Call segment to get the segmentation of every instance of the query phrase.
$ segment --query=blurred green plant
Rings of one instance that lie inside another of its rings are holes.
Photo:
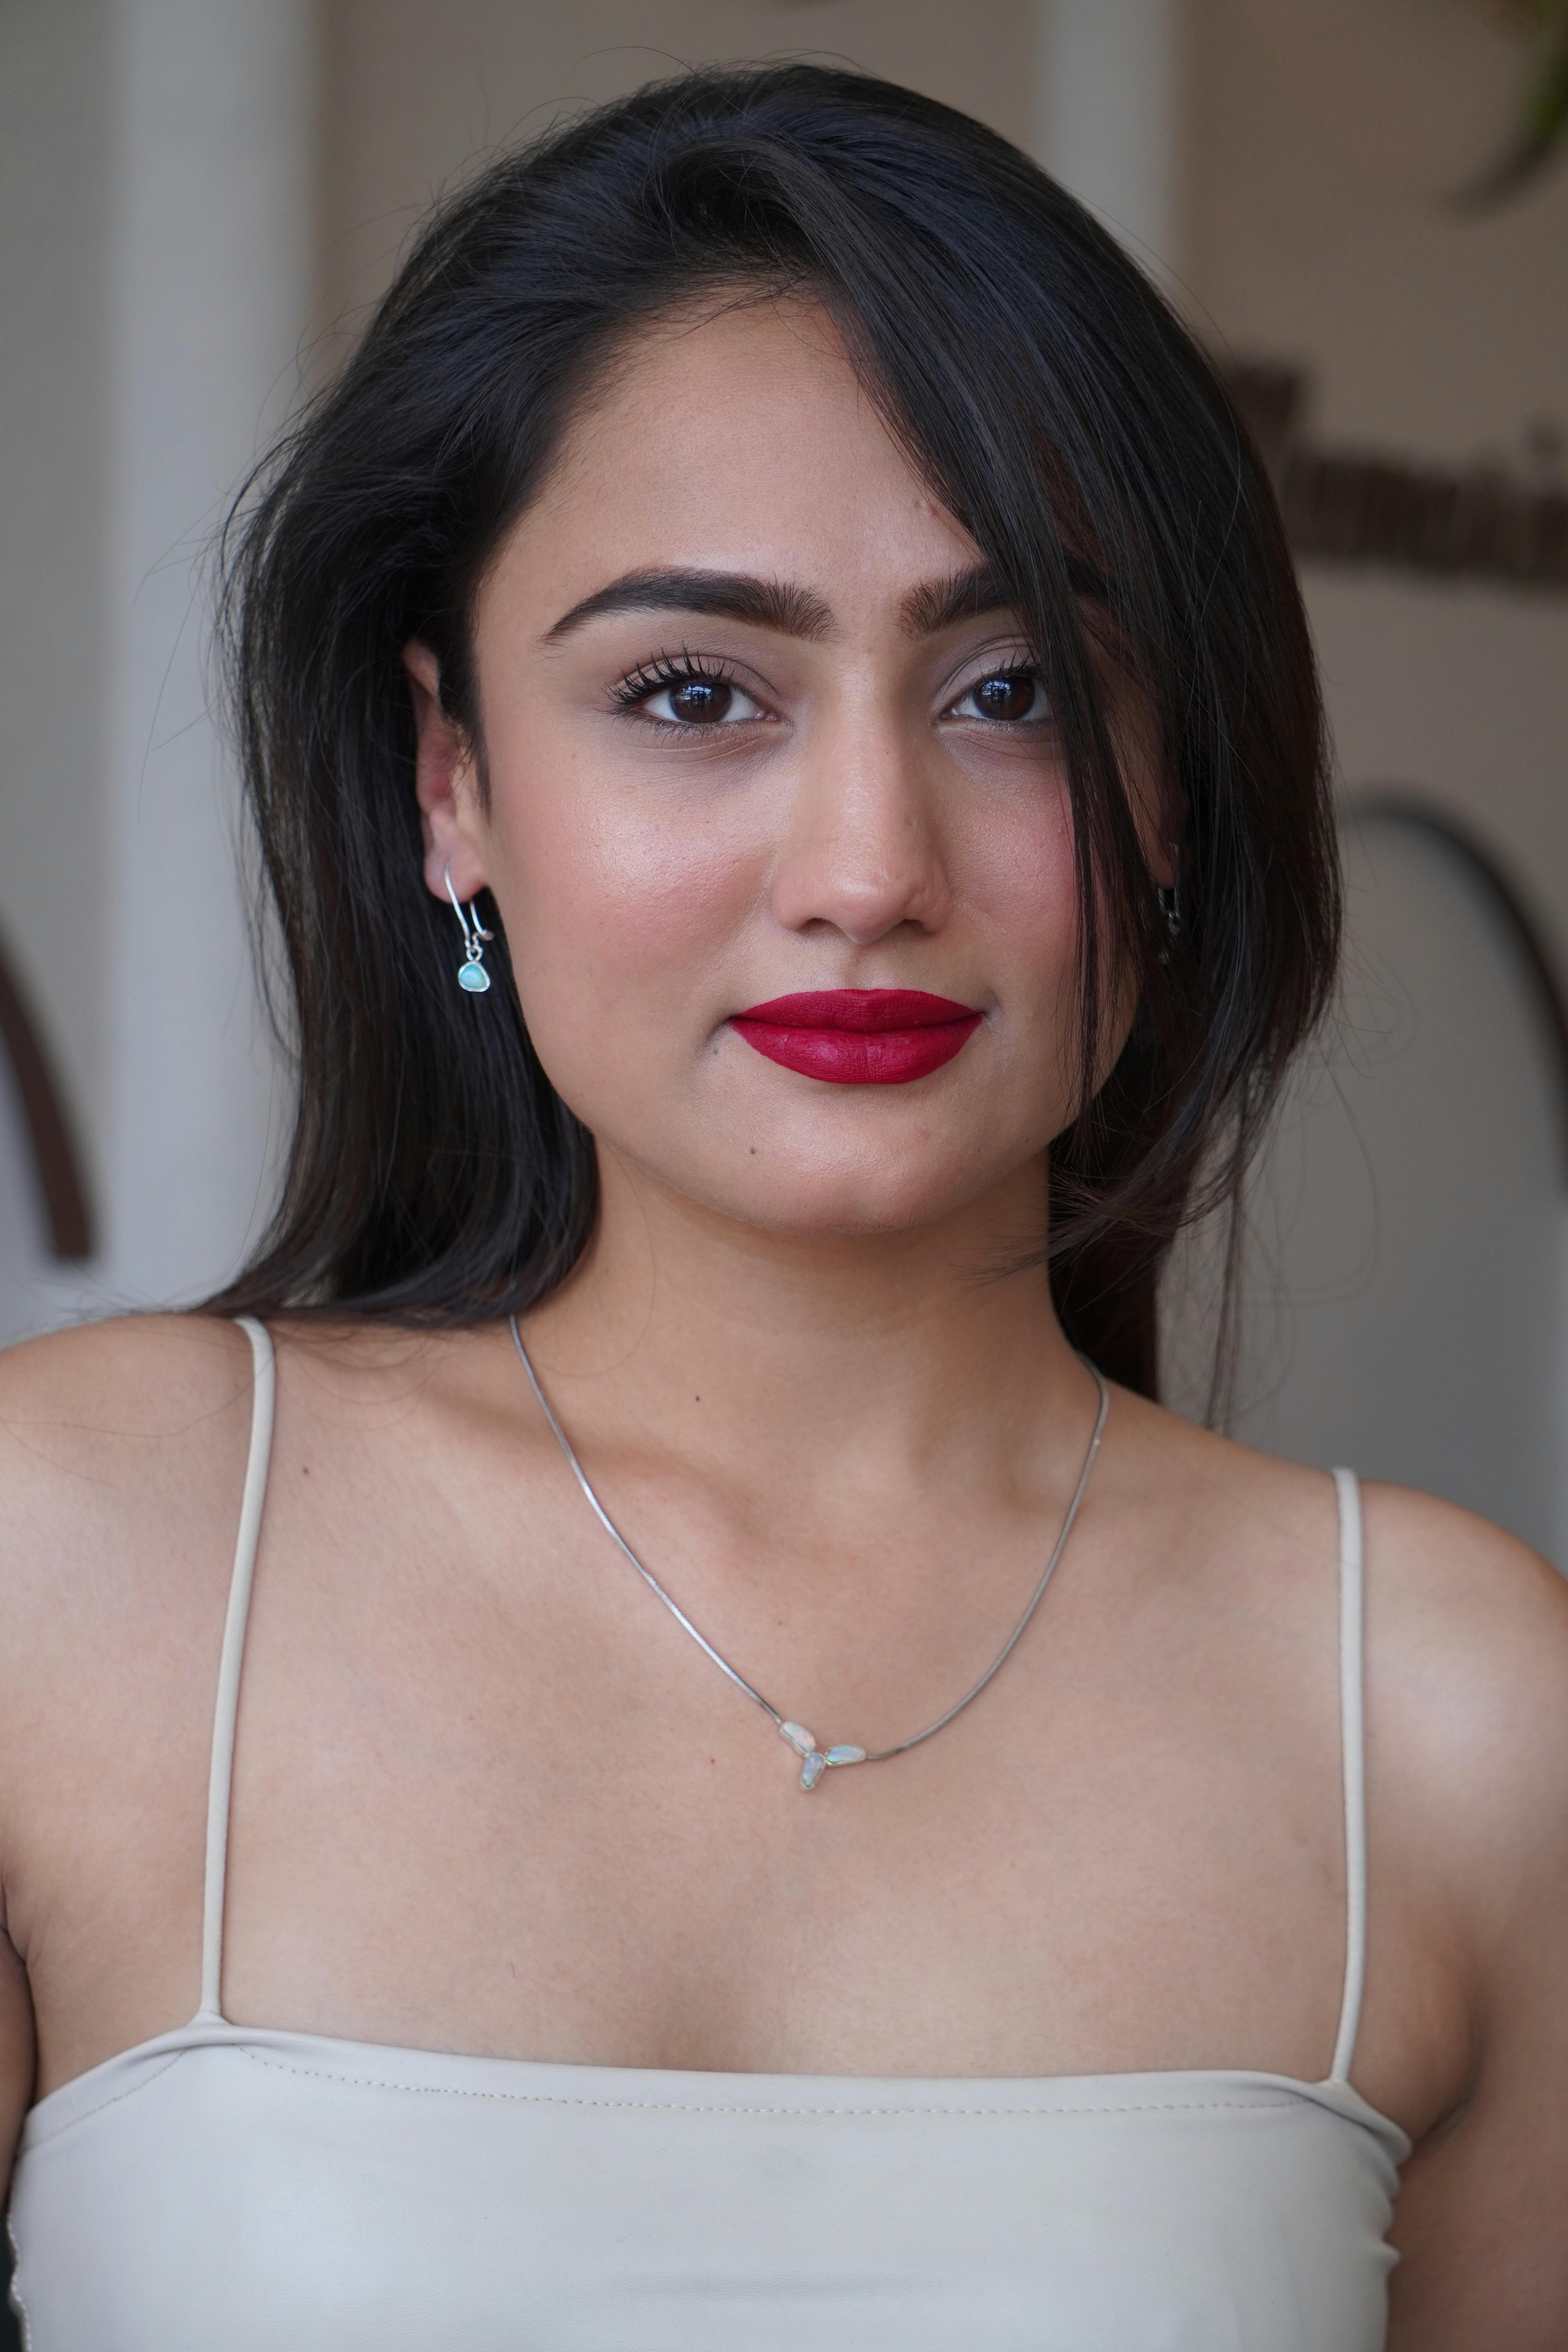
[[[1493,165],[1459,195],[1460,204],[1477,210],[1501,203],[1533,181],[1551,156],[1568,140],[1568,0],[1481,0],[1494,16],[1500,14],[1525,31],[1532,55],[1522,104],[1513,138]]]

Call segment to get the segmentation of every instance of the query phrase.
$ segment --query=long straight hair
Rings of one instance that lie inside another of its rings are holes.
[[[222,645],[274,939],[273,1005],[298,1068],[297,1118],[277,1216],[252,1262],[214,1304],[227,1312],[308,1310],[455,1326],[534,1306],[571,1271],[597,1208],[594,1144],[537,1060],[499,935],[489,996],[468,1000],[453,985],[452,917],[424,888],[410,700],[399,653],[416,635],[437,653],[447,713],[479,742],[471,632],[477,587],[502,535],[537,492],[577,404],[639,327],[707,297],[806,291],[825,306],[891,433],[999,576],[1041,667],[1067,767],[1075,833],[1081,950],[1074,1016],[1084,1073],[1096,1070],[1111,987],[1131,972],[1139,1006],[1120,1059],[1051,1147],[1045,1262],[1067,1334],[1109,1375],[1154,1395],[1160,1267],[1184,1221],[1236,1202],[1289,1059],[1327,1001],[1341,917],[1320,694],[1300,599],[1266,472],[1206,360],[1151,284],[1085,210],[1022,154],[976,122],[910,91],[841,71],[794,65],[688,74],[647,88],[494,163],[430,219],[343,373],[300,418],[233,516],[225,544]],[[1183,912],[1173,938],[1161,914],[1091,656],[1096,637],[1134,677],[1154,713]]]

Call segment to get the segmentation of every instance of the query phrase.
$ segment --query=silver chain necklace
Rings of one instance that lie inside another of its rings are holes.
[[[1022,1614],[998,1654],[975,1683],[944,1713],[911,1738],[876,1752],[849,1742],[821,1748],[814,1734],[796,1721],[786,1717],[710,1643],[633,1550],[604,1508],[544,1392],[521,1339],[516,1315],[508,1318],[517,1352],[544,1416],[594,1514],[627,1560],[679,1623],[719,1669],[767,1716],[801,1760],[800,1788],[807,1792],[816,1788],[826,1769],[890,1759],[923,1743],[949,1724],[981,1695],[1015,1649],[1038,1607],[1060,1558],[1087,1491],[1108,1415],[1110,1398],[1107,1384],[1096,1368],[1083,1360],[1095,1379],[1100,1397],[1098,1414],[1078,1482],[1051,1553]]]

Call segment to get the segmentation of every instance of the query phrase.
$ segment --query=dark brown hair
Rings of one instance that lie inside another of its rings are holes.
[[[298,1061],[298,1117],[279,1208],[258,1255],[215,1305],[265,1313],[304,1307],[411,1322],[468,1323],[534,1304],[570,1271],[592,1227],[597,1196],[594,1145],[535,1057],[499,938],[490,995],[468,1000],[453,986],[452,917],[424,888],[403,645],[417,635],[437,650],[450,713],[477,733],[470,649],[472,598],[489,556],[540,485],[576,399],[637,325],[710,290],[809,289],[828,309],[891,430],[995,570],[1032,636],[1065,751],[1075,815],[1082,943],[1079,1013],[1085,1070],[1094,1067],[1110,974],[1132,967],[1140,1005],[1121,1059],[1051,1150],[1048,1262],[1066,1331],[1109,1375],[1154,1393],[1156,1282],[1183,1222],[1238,1192],[1289,1058],[1323,1007],[1336,960],[1340,896],[1315,667],[1291,566],[1266,474],[1208,363],[1156,291],[1088,213],[1018,152],[973,121],[901,89],[840,71],[799,65],[690,74],[647,89],[494,164],[431,218],[342,376],[304,414],[230,521],[223,616],[237,733],[274,923],[274,1003]],[[1089,652],[1090,631],[1112,641],[1155,710],[1181,861],[1182,925],[1170,938],[1131,818]]]

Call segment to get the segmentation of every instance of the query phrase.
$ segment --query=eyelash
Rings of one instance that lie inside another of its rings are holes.
[[[611,699],[620,709],[636,710],[668,688],[693,681],[727,685],[750,697],[750,692],[723,664],[709,664],[700,657],[684,652],[679,656],[662,653],[632,670],[611,689]],[[963,700],[993,678],[1029,676],[1040,686],[1039,673],[1030,663],[1005,663],[972,680],[953,703]],[[672,721],[651,719],[647,723],[687,735],[718,733],[727,722]],[[996,720],[978,722],[996,729],[1038,723],[1037,719],[1014,721]],[[1042,716],[1049,716],[1048,704]]]
[[[1021,719],[993,719],[977,721],[997,730],[1038,725],[1050,717],[1050,706],[1040,671],[1035,664],[1026,660],[1003,661],[973,677],[947,708],[952,709],[973,695],[984,686],[997,680],[1026,679],[1032,682],[1042,705],[1040,709]]]
[[[666,688],[691,682],[730,685],[741,693],[748,691],[723,665],[710,665],[698,656],[684,653],[679,656],[662,654],[637,667],[611,689],[611,699],[624,709],[635,709]],[[689,733],[702,731],[700,722],[683,722],[679,731]],[[653,721],[657,724],[669,725],[668,721]]]

